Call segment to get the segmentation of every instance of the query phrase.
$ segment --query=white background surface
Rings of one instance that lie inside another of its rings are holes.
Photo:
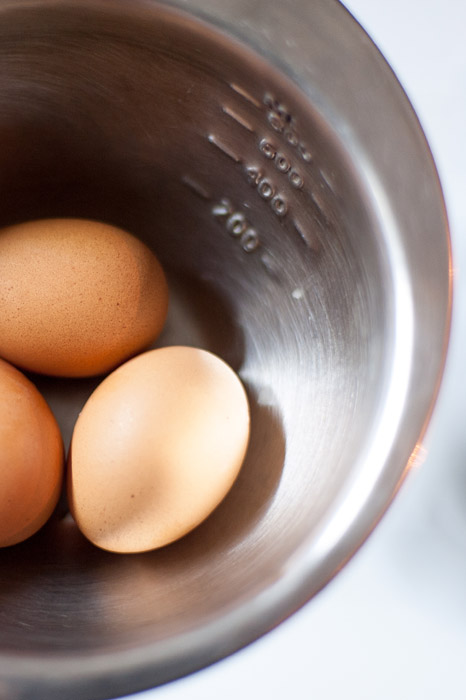
[[[425,445],[427,457],[421,469],[411,475],[391,509],[363,549],[323,592],[290,620],[248,648],[206,670],[166,686],[133,696],[133,700],[235,700],[242,698],[341,700],[466,700],[466,419],[464,362],[466,351],[466,0],[347,0],[346,5],[370,34],[396,72],[418,114],[436,160],[444,190],[451,225],[455,272],[455,303],[451,345],[444,384]]]

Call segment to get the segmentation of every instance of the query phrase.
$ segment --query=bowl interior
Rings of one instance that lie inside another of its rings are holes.
[[[309,543],[345,488],[357,478],[359,460],[372,438],[389,391],[396,331],[393,273],[384,238],[370,198],[342,142],[294,84],[257,55],[198,21],[149,3],[80,2],[5,3],[0,8],[0,133],[1,225],[34,218],[70,215],[115,223],[140,237],[154,250],[167,271],[172,295],[167,325],[156,345],[187,344],[204,347],[220,355],[240,374],[250,398],[253,432],[246,462],[232,491],[207,521],[183,539],[162,550],[130,557],[102,552],[85,541],[61,509],[42,531],[25,543],[0,551],[0,654],[34,658],[86,657],[153,645],[199,629],[255,597],[279,578],[296,552]],[[60,380],[32,377],[48,399],[61,426],[66,446],[79,410],[99,380]]]

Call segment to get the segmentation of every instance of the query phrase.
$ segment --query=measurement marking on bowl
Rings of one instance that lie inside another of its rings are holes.
[[[229,146],[228,146],[221,142],[215,135],[211,134],[207,136],[209,143],[215,146],[223,153],[235,162],[238,163],[242,160],[231,150]]]
[[[256,230],[250,223],[244,214],[236,207],[232,203],[228,198],[222,198],[219,202],[212,207],[211,212],[213,216],[223,222],[226,230],[232,237],[238,240],[243,250],[247,253],[253,253],[260,245],[259,235]]]
[[[316,211],[316,218],[319,224],[323,228],[329,228],[330,224],[329,218],[325,210],[325,206],[318,194],[314,190],[309,194],[311,194],[311,199],[313,203],[314,207]]]
[[[235,112],[230,108],[226,106],[222,106],[222,111],[237,123],[251,133],[254,133],[254,129],[252,125],[246,120],[241,116]]]
[[[319,171],[322,178],[325,183],[332,192],[334,192],[334,189],[333,184],[330,178],[322,168]]]
[[[281,184],[288,183],[296,191],[301,191],[311,198],[317,222],[322,228],[329,225],[328,217],[325,212],[324,206],[318,193],[306,186],[303,176],[296,170],[294,161],[289,157],[281,153],[275,144],[267,138],[262,138],[258,144],[258,149],[267,160],[267,165],[262,167],[254,164],[244,164],[243,169],[248,181],[257,191],[262,198],[270,202],[275,214],[280,217],[285,217],[289,210],[289,204],[287,198],[283,193],[280,188],[275,185],[275,178],[269,176],[271,164],[275,166],[275,175],[279,177]],[[299,223],[295,227],[303,239],[307,240]],[[324,183],[320,181],[320,188],[324,187]],[[327,182],[327,187],[331,186]],[[310,246],[315,249],[314,245]]]
[[[201,184],[190,176],[186,175],[181,178],[183,184],[187,187],[193,192],[197,195],[206,200],[210,200],[212,198],[210,192]]]
[[[247,165],[243,168],[248,181],[256,190],[262,199],[270,203],[273,211],[280,218],[285,216],[288,211],[288,202],[284,195],[277,189],[272,181],[267,177],[261,169],[253,165]]]
[[[260,109],[261,107],[261,103],[253,97],[250,93],[240,86],[234,83],[229,83],[229,85],[233,91],[234,91],[257,108]]]
[[[295,168],[290,158],[280,152],[274,144],[266,138],[262,138],[258,145],[259,150],[266,158],[272,162],[277,170],[278,171],[287,177],[291,185],[296,189],[302,189],[304,185],[304,180],[302,176]]]
[[[297,130],[295,118],[284,104],[277,98],[273,94],[266,92],[263,98],[263,103],[267,109],[267,120],[270,127],[284,138],[288,144],[297,150],[304,162],[309,163],[313,160],[313,156],[310,150],[302,140]]]
[[[314,235],[308,233],[306,229],[295,217],[292,222],[295,229],[302,239],[307,246],[311,248],[314,252],[318,252],[320,249],[320,244]]]

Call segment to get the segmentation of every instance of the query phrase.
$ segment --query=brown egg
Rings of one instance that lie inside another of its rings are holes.
[[[64,456],[61,435],[55,419],[45,400],[33,384],[20,371],[0,359],[0,548],[23,541],[40,529],[50,516],[58,501],[62,485]]]
[[[161,331],[167,314],[168,294],[165,276],[157,259],[141,241],[124,231],[103,223],[77,219],[49,219],[27,222],[0,230],[0,356],[20,367],[43,374],[75,377],[96,375],[111,370],[120,363],[151,344]]]
[[[218,357],[204,350],[176,346],[149,351],[129,361],[110,374],[96,389],[82,410],[74,429],[68,463],[68,493],[71,512],[83,534],[98,547],[115,552],[138,552],[161,547],[183,536],[205,519],[222,500],[236,479],[244,458],[249,438],[249,406],[243,385],[233,370]]]

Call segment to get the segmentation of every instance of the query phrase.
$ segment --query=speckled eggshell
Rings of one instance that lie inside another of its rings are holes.
[[[249,438],[249,406],[244,388],[237,374],[221,359],[207,351],[189,347],[175,346],[149,351],[127,362],[112,373],[98,386],[85,405],[75,425],[68,460],[68,498],[71,512],[83,534],[98,547],[115,552],[138,552],[159,548],[185,535],[205,519],[220,503],[235,481],[244,459]]]
[[[63,478],[64,449],[58,425],[46,401],[32,383],[22,373],[5,361],[0,360],[0,548],[19,543],[37,532],[49,518],[59,499]]]
[[[109,371],[136,353],[147,348],[159,334],[165,322],[168,305],[168,290],[164,273],[156,257],[140,240],[121,229],[99,222],[77,219],[47,219],[23,223],[0,230],[0,356],[23,369],[50,375],[75,377],[96,375]]]

